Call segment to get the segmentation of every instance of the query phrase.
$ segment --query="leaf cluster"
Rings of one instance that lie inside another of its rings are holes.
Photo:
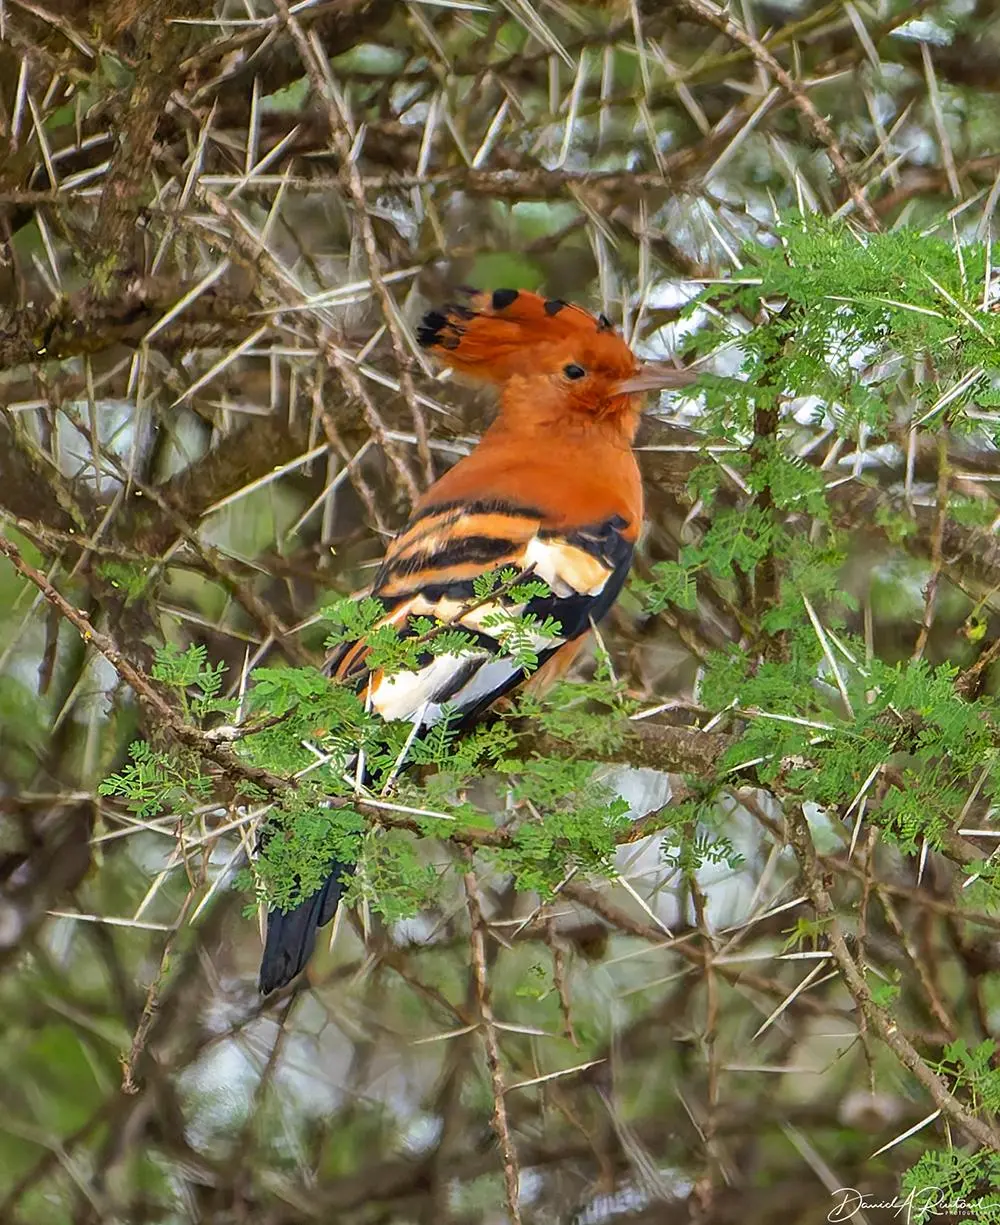
[[[511,849],[492,852],[496,863],[504,871],[510,873],[519,889],[535,891],[549,898],[571,868],[607,873],[617,844],[616,834],[627,828],[629,805],[600,780],[596,763],[536,757],[527,761],[512,759],[500,764],[500,769],[510,776],[512,795],[530,813],[513,828]]]
[[[1000,1157],[985,1150],[969,1153],[950,1147],[944,1149],[930,1149],[903,1175],[900,1199],[914,1225],[928,1225],[936,1219],[971,1219],[986,1225],[1000,1225]]]
[[[191,754],[180,755],[156,750],[145,741],[136,741],[129,746],[130,761],[119,771],[108,775],[99,785],[99,795],[122,798],[131,812],[141,819],[152,818],[164,812],[186,815],[196,804],[209,799],[213,789],[213,781],[199,769],[197,759]]]
[[[969,701],[955,690],[956,667],[946,664],[933,668],[923,661],[889,664],[877,658],[860,665],[864,644],[842,641],[836,668],[851,704],[851,714],[844,710],[838,689],[829,682],[829,663],[812,629],[799,626],[789,636],[788,659],[762,662],[754,669],[746,655],[735,649],[714,654],[707,663],[702,700],[720,712],[731,705],[747,717],[739,741],[724,755],[721,771],[738,771],[751,762],[760,781],[835,811],[851,807],[865,794],[875,795],[873,771],[889,782],[878,804],[869,810],[870,817],[906,852],[918,850],[924,842],[940,848],[946,830],[951,828],[979,774],[984,771],[983,792],[992,796],[1000,783],[996,770],[996,741],[1000,714],[992,697]]]
[[[706,380],[706,394],[714,423],[722,436],[750,432],[755,408],[782,398],[811,397],[830,412],[842,434],[855,434],[860,425],[879,433],[886,427],[900,370],[920,360],[934,373],[931,379],[910,388],[915,399],[937,402],[971,372],[982,371],[935,411],[935,419],[961,421],[966,404],[991,394],[987,372],[996,369],[1000,343],[1000,316],[982,307],[990,260],[984,243],[965,243],[960,250],[945,240],[901,226],[881,233],[860,233],[843,222],[814,216],[785,218],[777,228],[779,242],[771,246],[748,244],[744,250],[746,277],[728,284],[708,286],[685,310],[694,317],[706,302],[713,306],[713,320],[696,343],[709,350],[735,314],[753,322],[739,337],[745,380]]]

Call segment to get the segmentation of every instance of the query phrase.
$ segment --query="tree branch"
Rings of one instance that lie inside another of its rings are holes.
[[[133,246],[133,232],[140,207],[151,191],[151,171],[156,150],[156,132],[175,87],[174,70],[190,40],[190,28],[170,19],[198,15],[202,6],[195,0],[152,0],[129,11],[141,51],[136,73],[99,204],[90,268],[90,289],[97,301],[106,301],[117,293],[120,277],[130,269]]]
[[[825,883],[807,821],[800,807],[790,804],[786,808],[788,836],[801,870],[806,889],[848,990],[870,1026],[928,1092],[939,1109],[979,1143],[996,1152],[1000,1152],[1000,1132],[970,1112],[964,1104],[952,1094],[942,1079],[933,1072],[887,1011],[874,1001],[863,971],[851,954],[832,899]]]

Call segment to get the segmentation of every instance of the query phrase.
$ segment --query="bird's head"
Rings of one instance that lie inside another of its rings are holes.
[[[500,289],[490,292],[471,294],[467,305],[454,305],[426,314],[417,332],[419,343],[456,371],[503,387],[503,415],[541,422],[598,420],[612,422],[620,420],[627,433],[631,433],[642,393],[663,388],[685,386],[694,381],[695,373],[661,363],[640,362],[604,315],[593,316],[579,307],[522,290]]]

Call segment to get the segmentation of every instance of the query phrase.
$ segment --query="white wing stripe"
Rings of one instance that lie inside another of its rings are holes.
[[[536,535],[527,544],[524,556],[524,568],[532,566],[534,574],[547,583],[556,597],[564,598],[574,595],[595,597],[602,591],[611,573],[605,565],[586,551],[557,538],[542,538]]]

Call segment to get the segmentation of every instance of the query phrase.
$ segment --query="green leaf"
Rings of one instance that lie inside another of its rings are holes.
[[[697,605],[697,593],[694,578],[696,568],[685,566],[677,562],[664,561],[653,564],[650,580],[635,579],[631,585],[649,613],[656,614],[663,611],[668,605],[673,604],[685,610],[694,610]]]

